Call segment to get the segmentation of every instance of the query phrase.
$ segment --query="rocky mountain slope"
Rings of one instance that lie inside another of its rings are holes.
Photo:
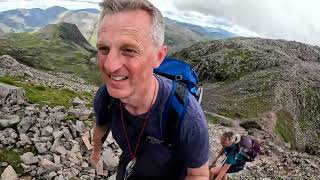
[[[262,180],[281,179],[292,179],[296,180],[305,179],[315,180],[319,178],[320,162],[320,158],[318,157],[288,149],[288,147],[277,143],[277,137],[275,137],[273,133],[270,133],[264,130],[256,130],[253,136],[259,139],[262,147],[263,154],[258,156],[255,161],[246,163],[246,166],[244,170],[234,174],[229,174],[229,179],[238,180],[242,180],[244,179],[249,180],[264,179]],[[233,131],[242,134],[246,135],[253,130],[249,131],[237,125],[230,127],[221,126],[221,124],[208,124],[209,135],[210,145],[212,153],[210,163],[214,155],[217,155],[221,147],[219,139],[224,132],[229,131]],[[216,165],[222,165],[221,163],[225,157],[221,157]]]
[[[319,156],[320,124],[320,48],[302,43],[280,40],[273,40],[254,38],[232,38],[234,39],[219,40],[197,43],[173,55],[173,56],[184,59],[191,63],[200,76],[200,79],[205,82],[205,98],[203,104],[208,111],[214,112],[237,120],[245,124],[256,123],[258,127],[271,132],[275,132],[294,149]],[[275,115],[275,118],[268,118],[270,113]]]
[[[96,37],[96,31],[98,27],[99,12],[98,10],[94,11],[83,10],[80,10],[76,11],[66,11],[60,14],[59,15],[54,21],[50,22],[51,24],[55,24],[63,22],[66,22],[71,24],[75,24],[79,29],[85,38],[95,46],[96,40],[95,35]]]
[[[168,19],[170,18],[165,18],[165,26],[166,24],[165,31],[165,44],[169,46],[168,51],[169,49],[169,53],[174,52],[180,50],[185,47],[187,47],[191,45],[196,42],[201,41],[212,39],[212,37],[204,32],[203,28],[202,28],[198,26],[191,26],[190,24],[182,23],[175,21]]]
[[[84,80],[66,75],[40,71],[21,64],[10,56],[0,56],[0,165],[1,180],[32,179],[103,179],[114,180],[116,169],[121,151],[113,138],[109,136],[103,146],[104,148],[99,168],[94,169],[89,162],[89,158],[92,148],[91,129],[94,121],[92,107],[90,107],[93,95],[97,87],[85,85]],[[255,126],[245,126],[239,122],[223,116],[216,116],[208,111],[207,116],[210,141],[211,156],[220,149],[219,139],[222,133],[231,130],[243,134],[251,134],[260,140],[263,148],[264,155],[260,155],[253,163],[249,163],[246,169],[239,173],[231,175],[231,179],[310,179],[314,180],[319,177],[320,163],[320,158],[306,153],[300,153],[289,149],[287,145],[282,145],[275,134],[266,129]],[[67,102],[59,105],[50,103],[54,100],[47,97],[55,95],[51,92],[42,97],[45,102],[38,101],[30,101],[34,98],[31,92],[37,90],[36,96],[41,96],[49,90],[53,90],[60,95],[65,94],[64,88],[67,88],[76,96],[66,96]],[[265,117],[273,120],[275,115],[271,113]],[[83,92],[88,92],[92,96],[83,96]]]
[[[34,33],[17,33],[7,34],[0,37],[0,55],[8,54],[16,59],[20,62],[29,66],[44,70],[58,72],[68,73],[74,74],[85,79],[93,84],[99,83],[99,79],[95,59],[95,50],[82,35],[75,25],[66,23],[60,23],[53,25],[49,25],[42,29]]]
[[[79,30],[77,26],[73,24],[62,22],[61,23],[55,24],[50,24],[36,32],[35,35],[46,40],[53,41],[60,40],[67,41],[73,43],[74,43],[87,50],[88,51],[93,52],[95,55],[96,49],[92,47]]]

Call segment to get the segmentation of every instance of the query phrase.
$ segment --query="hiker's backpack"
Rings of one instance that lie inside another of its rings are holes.
[[[203,90],[202,86],[199,82],[199,78],[196,72],[192,69],[191,65],[181,60],[176,59],[172,58],[165,58],[159,67],[154,70],[155,73],[162,76],[166,77],[177,82],[179,82],[183,84],[189,91],[193,96],[195,96],[199,103],[201,103]]]
[[[192,69],[191,65],[183,61],[177,59],[171,58],[165,58],[160,66],[153,72],[157,74],[173,80],[171,92],[164,111],[163,114],[162,125],[162,133],[165,138],[165,142],[170,146],[178,144],[177,140],[179,136],[181,123],[185,115],[188,103],[189,95],[193,95],[197,100],[199,104],[201,103],[203,91],[201,84],[199,84],[199,79],[197,73]]]
[[[249,136],[241,136],[240,142],[238,143],[239,147],[239,153],[245,157],[245,161],[248,162],[252,162],[260,152],[261,150],[259,142],[255,139]]]

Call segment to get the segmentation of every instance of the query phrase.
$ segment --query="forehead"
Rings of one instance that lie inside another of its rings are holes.
[[[152,22],[151,17],[148,13],[142,10],[129,10],[131,11],[127,11],[116,13],[117,14],[106,15],[102,20],[100,24],[98,33],[98,37],[111,35],[112,36],[118,33],[126,35],[136,36],[142,38],[147,37],[151,37],[151,26]]]
[[[221,136],[220,140],[224,141],[228,139],[227,138],[226,136]]]

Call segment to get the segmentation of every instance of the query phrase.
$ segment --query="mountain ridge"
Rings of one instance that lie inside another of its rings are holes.
[[[318,90],[320,87],[320,47],[292,41],[264,39],[260,38],[232,38],[225,40],[215,40],[197,43],[179,52],[173,53],[174,57],[184,59],[192,65],[194,69],[198,72],[200,79],[204,82],[205,94],[207,98],[203,103],[204,107],[209,111],[242,121],[255,121],[272,132],[276,132],[285,142],[289,143],[292,148],[301,151],[313,153],[320,147],[319,141],[320,127],[320,94]],[[276,114],[276,121],[272,127],[267,126],[269,122],[264,120],[264,115],[269,112]]]
[[[98,25],[99,15],[100,10],[90,9],[70,10],[57,6],[56,6],[42,10],[38,8],[34,9],[22,9],[6,11],[0,13],[0,21],[2,30],[7,33],[12,32],[29,32],[38,30],[49,24],[57,24],[61,22],[65,22],[75,24],[79,29],[85,38],[95,47],[96,42]],[[207,28],[191,24],[181,22],[165,18],[166,30],[166,37],[165,41],[169,46],[170,53],[179,50],[196,42],[210,39],[223,38],[234,36],[234,34],[218,28],[215,29],[211,28]],[[38,23],[29,23],[30,19],[35,19]],[[20,12],[24,10],[24,14]],[[32,18],[28,17],[32,15]]]

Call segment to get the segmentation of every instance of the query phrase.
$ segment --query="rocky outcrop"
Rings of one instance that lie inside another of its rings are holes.
[[[250,119],[254,119],[258,121],[263,121],[262,116],[270,111],[276,114],[276,121],[272,129],[267,129],[277,133],[285,142],[289,142],[292,148],[318,155],[315,150],[319,147],[320,121],[320,49],[319,47],[291,41],[263,39],[259,38],[233,38],[225,40],[219,40],[197,43],[192,46],[174,54],[175,57],[185,59],[191,63],[200,76],[200,79],[205,82],[204,100],[203,104],[206,110],[232,118],[244,121]]]
[[[57,73],[46,71],[48,72],[41,71],[27,66],[20,63],[9,55],[0,56],[0,77],[6,76],[21,77],[25,82],[33,84],[39,84],[44,85],[49,87],[60,88],[66,88],[71,90],[80,91],[94,92],[96,89],[96,87],[89,84],[84,80],[74,75],[62,73]]]
[[[19,179],[15,171],[12,167],[12,166],[9,165],[4,171],[1,175],[1,178],[0,179],[3,180],[17,180]]]
[[[4,128],[18,124],[20,121],[20,120],[19,116],[14,115],[10,115],[4,116],[0,115],[0,128]]]
[[[26,101],[25,93],[23,89],[18,87],[13,86],[1,83],[0,84],[0,106],[3,105],[21,104],[25,103]]]
[[[79,30],[77,26],[74,24],[67,23],[65,22],[60,22],[62,23],[54,24],[50,24],[37,32],[38,35],[43,38],[50,40],[56,38],[60,38],[74,43],[93,53],[96,52],[95,48],[93,48],[90,44],[85,38]]]
[[[121,151],[110,134],[103,146],[100,171],[94,169],[91,165],[89,161],[92,148],[92,129],[93,124],[92,116],[93,111],[85,106],[86,102],[78,98],[73,100],[73,106],[68,109],[61,106],[57,106],[52,108],[46,106],[42,107],[35,105],[5,105],[0,108],[0,114],[4,114],[11,126],[3,126],[5,121],[3,117],[0,118],[0,124],[4,129],[0,131],[0,151],[4,149],[10,151],[22,149],[34,149],[20,155],[20,165],[23,169],[23,174],[29,174],[29,178],[60,179],[69,179],[73,178],[80,179],[108,178],[114,174],[117,168]],[[2,173],[1,180],[18,179],[22,174],[16,173],[10,165]],[[74,115],[74,112],[79,112],[73,121],[67,118]],[[20,113],[17,115],[17,109],[20,109]],[[11,162],[0,162],[1,163],[13,163]],[[8,117],[13,117],[10,121]],[[18,121],[14,121],[15,117]]]

